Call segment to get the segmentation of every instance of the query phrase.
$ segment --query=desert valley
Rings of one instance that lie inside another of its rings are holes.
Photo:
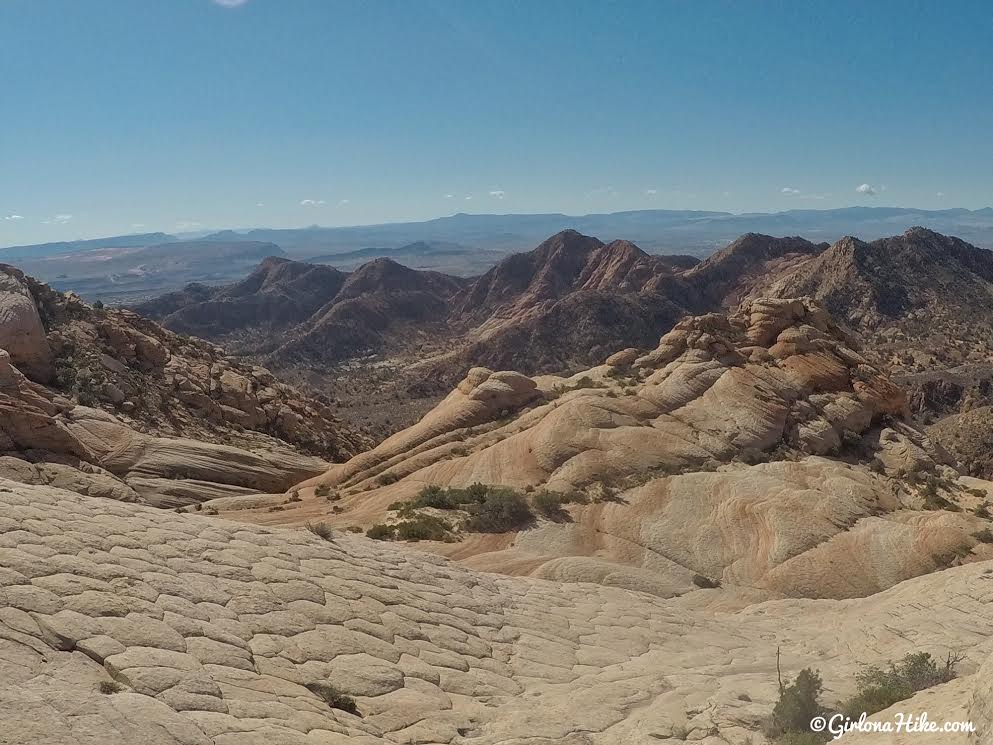
[[[783,702],[802,669],[817,671],[823,710],[848,711],[865,693],[860,669],[930,656],[935,678],[872,707],[871,715],[940,708],[979,728],[940,742],[981,742],[993,732],[990,680],[993,669],[993,483],[990,479],[993,253],[923,228],[871,242],[846,237],[832,244],[747,233],[705,259],[647,254],[633,243],[562,232],[474,277],[462,278],[375,259],[349,272],[272,256],[231,286],[192,285],[130,309],[87,303],[4,265],[0,274],[1,597],[3,742],[88,743],[103,740],[166,743],[727,743],[794,742]]]
[[[990,3],[823,0],[784,2],[529,0],[0,0],[0,745],[828,745],[993,745],[993,70]]]

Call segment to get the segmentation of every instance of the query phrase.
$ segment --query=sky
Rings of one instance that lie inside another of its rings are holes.
[[[993,11],[988,2],[761,2],[554,0],[479,2],[435,0],[0,0],[0,246],[153,231],[175,232],[263,226],[348,225],[424,219],[455,213],[563,212],[571,214],[653,208],[770,211],[864,205],[978,208],[993,205]]]

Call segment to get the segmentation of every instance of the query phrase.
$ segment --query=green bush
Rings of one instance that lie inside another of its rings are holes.
[[[420,514],[411,519],[400,522],[395,525],[395,537],[400,540],[413,541],[428,540],[443,541],[447,538],[450,528],[448,524],[434,516]]]
[[[321,484],[315,488],[315,496],[319,497],[324,498],[331,496],[331,487],[325,484]]]
[[[330,708],[344,711],[360,717],[356,703],[352,697],[342,692],[334,686],[328,683],[320,682],[307,684],[306,688],[325,701]]]
[[[857,693],[841,705],[841,712],[853,719],[859,718],[863,712],[870,716],[912,696],[916,692],[950,681],[955,677],[955,665],[959,660],[950,656],[940,665],[928,652],[909,654],[896,663],[889,663],[888,667],[869,666],[856,675]]]
[[[531,504],[538,513],[551,518],[562,517],[564,513],[562,505],[575,503],[584,504],[588,501],[585,495],[578,492],[570,493],[542,490],[535,493],[531,498]]]
[[[807,668],[802,670],[791,684],[781,686],[780,697],[774,707],[768,733],[773,739],[794,733],[810,735],[809,724],[814,717],[823,716],[826,710],[818,701],[823,689],[822,680],[818,672]],[[827,738],[819,738],[810,742],[824,742]]]
[[[411,515],[416,508],[432,508],[444,510],[458,510],[472,504],[482,503],[492,489],[500,487],[489,487],[480,483],[475,483],[465,488],[445,488],[435,485],[426,486],[411,500],[393,502],[388,509],[397,511],[406,516]]]
[[[376,479],[377,484],[384,486],[398,482],[400,480],[400,476],[395,473],[387,472],[379,475]]]
[[[482,502],[469,505],[468,509],[470,517],[466,525],[467,529],[473,532],[500,533],[521,528],[533,521],[534,516],[526,499],[519,493],[510,489],[490,487]]]
[[[366,532],[367,537],[376,540],[392,540],[395,534],[395,530],[394,526],[383,524],[375,524],[369,528]]]

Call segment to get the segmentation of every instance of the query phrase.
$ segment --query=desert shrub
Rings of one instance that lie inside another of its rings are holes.
[[[498,533],[518,529],[531,522],[534,516],[528,503],[522,494],[508,488],[490,487],[481,502],[469,505],[468,509],[470,517],[466,525],[467,529],[474,532]]]
[[[315,488],[315,496],[319,497],[324,498],[331,496],[331,487],[325,484],[321,484]]]
[[[693,574],[692,581],[697,587],[705,589],[713,589],[721,587],[720,580],[716,580],[706,576],[698,574]]]
[[[427,507],[448,510],[458,509],[460,505],[460,490],[454,489],[444,489],[435,485],[430,485],[425,487],[416,495],[414,499],[407,503],[412,507]]]
[[[344,711],[360,717],[356,703],[352,697],[344,693],[329,683],[322,682],[306,684],[306,688],[323,700],[330,708]]]
[[[984,501],[982,504],[975,508],[974,513],[976,516],[985,519],[990,519],[993,515],[991,515],[989,508],[989,503]]]
[[[441,541],[445,540],[450,529],[449,525],[440,519],[430,515],[419,514],[411,519],[400,522],[395,525],[395,535],[397,539],[409,541],[430,540]]]
[[[301,501],[301,497],[298,491],[293,491],[288,498],[287,501],[292,503]]]
[[[376,479],[376,483],[382,486],[393,484],[400,480],[400,477],[395,473],[387,472],[379,475]]]
[[[314,524],[308,522],[306,528],[313,534],[326,541],[333,541],[333,530],[327,523],[321,522]]]
[[[928,475],[925,484],[921,493],[924,499],[924,508],[928,510],[937,510],[960,511],[959,507],[950,501],[940,493],[939,489],[941,482],[932,475]]]
[[[359,526],[356,526],[349,526],[344,530],[351,533],[362,533],[363,529]]]
[[[531,498],[531,504],[536,511],[547,517],[560,517],[563,513],[562,505],[576,503],[583,504],[588,501],[586,496],[578,492],[559,492],[542,490],[535,493]]]
[[[101,694],[108,695],[119,693],[125,690],[125,687],[121,684],[115,681],[109,681],[105,680],[99,682],[98,689]]]
[[[411,500],[393,502],[388,509],[398,511],[401,515],[410,516],[416,508],[432,508],[446,510],[454,510],[461,509],[468,505],[482,503],[492,488],[480,483],[475,483],[465,488],[445,488],[435,485],[426,486]]]
[[[872,666],[865,668],[856,675],[857,693],[841,705],[842,714],[856,720],[864,713],[871,715],[910,697],[917,692],[952,680],[955,676],[955,666],[959,660],[951,655],[940,665],[928,652],[910,653],[896,663],[891,662],[887,667]]]
[[[813,735],[809,728],[810,721],[815,717],[824,715],[825,709],[818,700],[823,690],[823,682],[818,672],[806,668],[800,672],[795,680],[788,685],[781,685],[779,699],[775,705],[767,731],[771,738],[781,738],[787,735]],[[824,742],[827,737],[818,737],[810,742]],[[803,739],[793,741],[802,744]]]
[[[993,531],[987,527],[982,530],[977,532],[972,535],[978,541],[982,543],[993,543]]]
[[[375,524],[369,528],[366,532],[367,537],[376,540],[392,540],[395,534],[395,530],[394,526],[383,524]]]
[[[92,304],[92,306],[94,310],[103,310],[105,306],[103,302],[104,301],[102,301],[98,299]]]

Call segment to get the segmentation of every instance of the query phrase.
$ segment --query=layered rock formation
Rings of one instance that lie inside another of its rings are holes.
[[[914,576],[993,554],[974,534],[988,527],[988,519],[960,509],[976,507],[944,452],[909,424],[905,394],[869,363],[823,310],[805,300],[758,300],[732,315],[711,314],[682,321],[645,355],[631,350],[612,355],[608,363],[567,379],[476,369],[421,422],[299,488],[301,501],[229,499],[215,506],[238,518],[289,524],[325,519],[343,527],[395,521],[399,506],[428,486],[465,488],[476,482],[512,488],[525,495],[548,491],[570,497],[558,514],[537,520],[521,532],[498,535],[463,532],[460,541],[430,546],[480,569],[625,586],[666,596],[690,591],[699,576],[764,596],[853,597],[867,595]],[[318,490],[336,492],[333,505],[320,497]],[[445,517],[454,525],[461,519],[455,510]]]
[[[0,267],[0,338],[11,350],[0,349],[0,452],[1,474],[33,483],[69,486],[82,493],[168,505],[184,504],[225,495],[284,489],[299,479],[321,472],[330,460],[345,458],[361,449],[369,441],[338,421],[327,402],[305,396],[278,381],[266,370],[237,363],[211,344],[180,337],[130,312],[93,309],[74,296],[57,293],[8,267]]]

